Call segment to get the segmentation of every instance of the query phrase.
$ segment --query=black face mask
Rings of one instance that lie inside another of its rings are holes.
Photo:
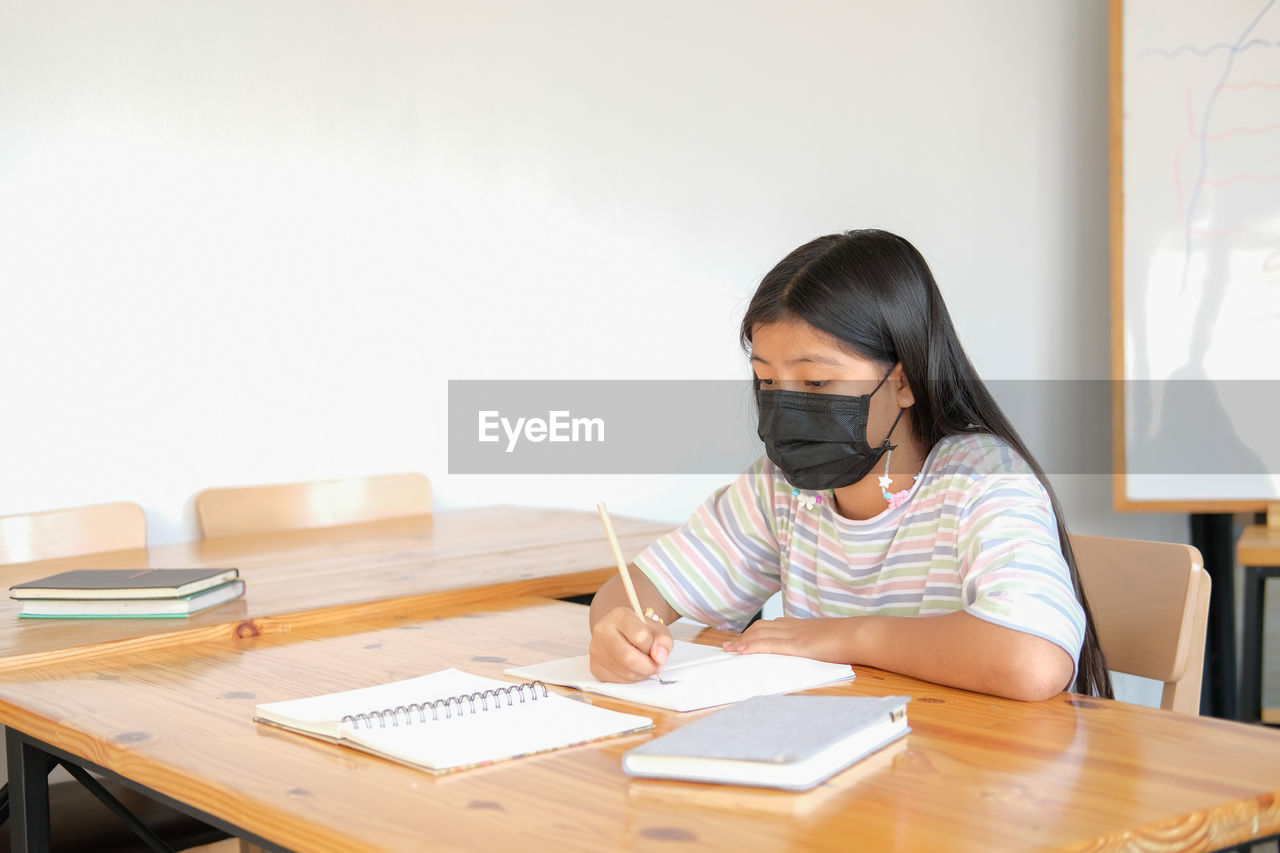
[[[804,490],[824,490],[841,488],[860,481],[893,446],[888,441],[902,414],[901,408],[882,444],[874,449],[868,444],[867,431],[871,398],[888,379],[887,373],[872,392],[858,396],[850,396],[757,388],[756,394],[759,417],[758,435],[764,443],[768,458],[778,466],[792,485]]]

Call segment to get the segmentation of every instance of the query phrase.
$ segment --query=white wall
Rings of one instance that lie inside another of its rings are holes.
[[[499,478],[447,476],[444,415],[448,378],[744,377],[735,325],[758,278],[782,255],[812,235],[871,225],[908,235],[930,259],[973,360],[987,378],[1106,378],[1109,367],[1105,2],[729,2],[623,4],[588,2],[214,2],[11,0],[0,6],[0,341],[5,409],[0,421],[0,514],[126,498],[147,508],[153,544],[194,538],[191,498],[201,487],[409,470],[431,474],[440,507],[509,502],[586,507],[606,496],[613,511],[680,521],[718,478]],[[1075,529],[1156,538],[1185,539],[1185,517],[1113,514],[1106,477],[1059,482]]]

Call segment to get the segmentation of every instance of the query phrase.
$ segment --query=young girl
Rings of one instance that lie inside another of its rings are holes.
[[[724,647],[739,653],[781,653],[890,670],[933,682],[1024,700],[1043,700],[1065,690],[1110,697],[1111,687],[1055,495],[1042,471],[973,369],[957,337],[932,274],[920,253],[905,239],[883,231],[865,230],[823,237],[797,248],[764,277],[745,314],[740,334],[754,369],[760,434],[767,455],[705,502],[682,528],[654,542],[630,569],[642,607],[652,608],[649,620],[635,615],[616,576],[602,587],[591,604],[591,669],[601,680],[634,681],[659,673],[674,643],[664,624],[682,616],[719,628],[740,631],[767,598],[781,589],[785,617],[754,623]]]

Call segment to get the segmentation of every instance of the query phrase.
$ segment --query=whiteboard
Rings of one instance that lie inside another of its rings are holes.
[[[1280,1],[1270,0],[1112,0],[1112,194],[1113,378],[1121,378],[1113,395],[1116,508],[1216,512],[1250,511],[1280,498],[1280,214]]]

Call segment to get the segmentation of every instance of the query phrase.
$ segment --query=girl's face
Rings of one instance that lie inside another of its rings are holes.
[[[900,364],[889,367],[842,349],[834,338],[799,319],[755,326],[752,330],[752,367],[761,388],[856,396],[871,393],[888,372],[888,379],[871,398],[867,440],[873,447],[883,441],[900,409],[912,406],[914,399]],[[898,435],[908,420],[904,417],[894,434]]]

